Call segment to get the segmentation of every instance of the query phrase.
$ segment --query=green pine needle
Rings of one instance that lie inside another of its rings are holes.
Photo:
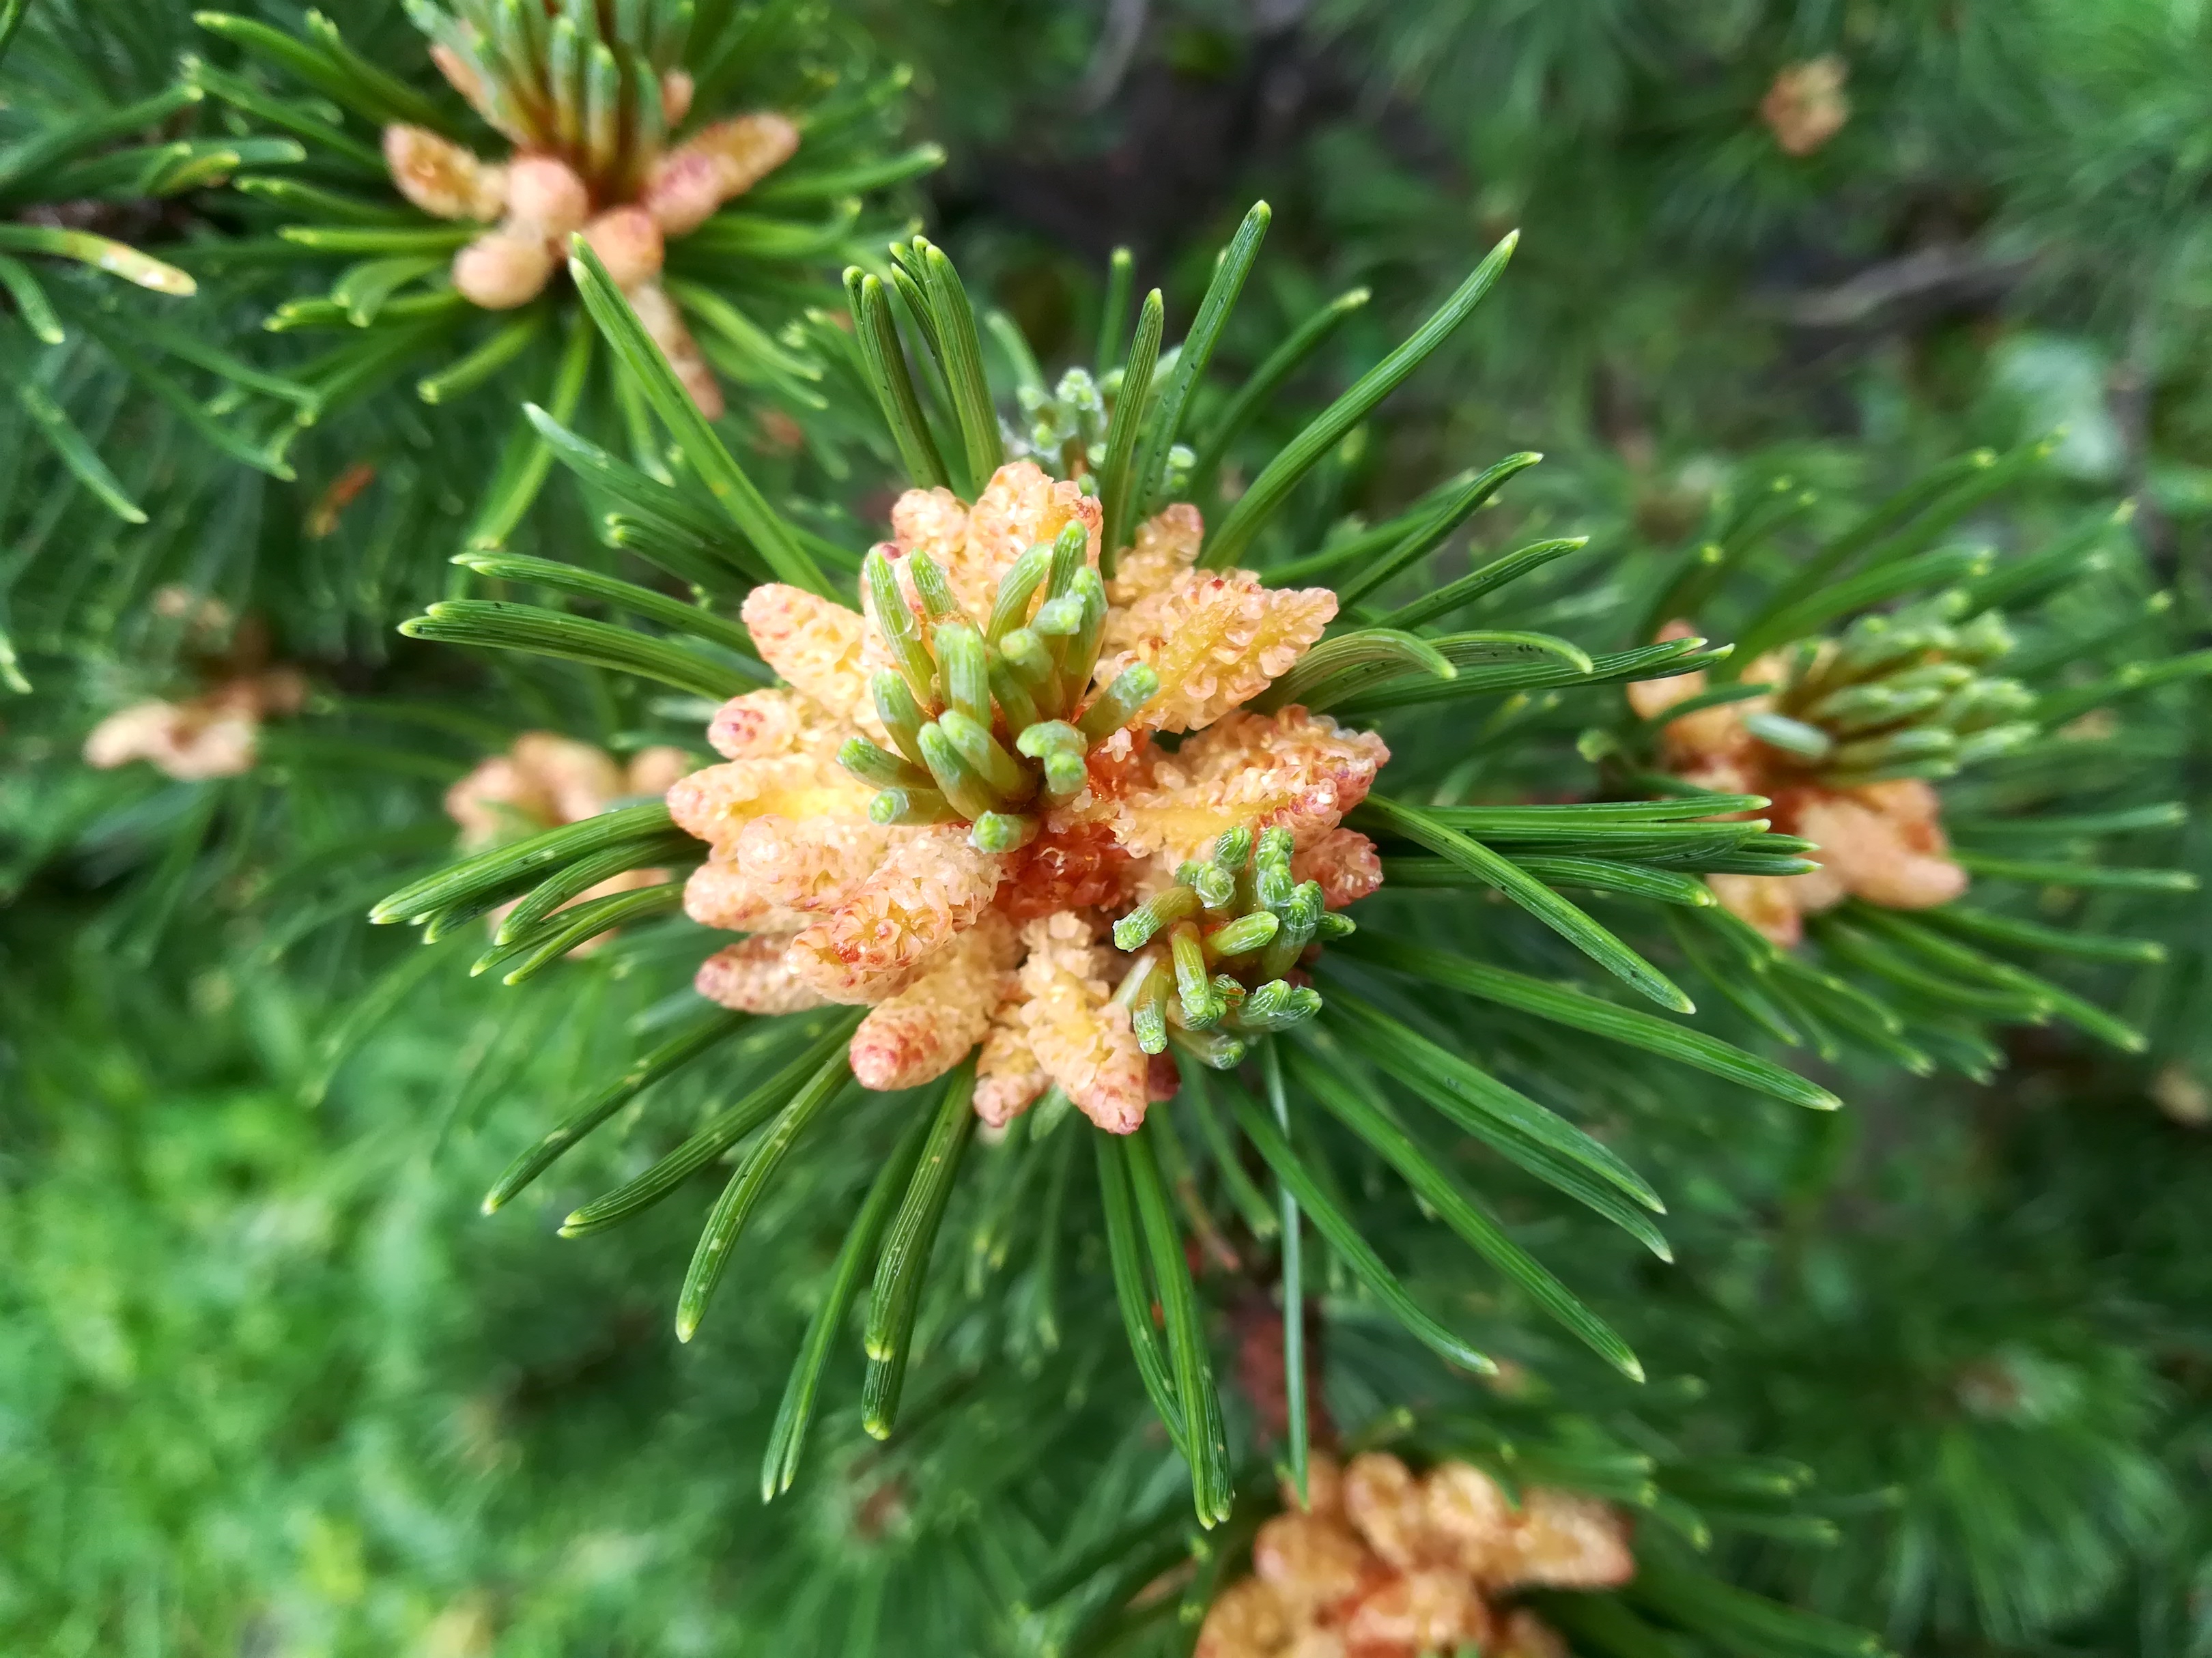
[[[436,872],[392,893],[372,908],[369,918],[375,924],[418,922],[458,904],[480,901],[488,908],[527,890],[576,859],[593,855],[623,842],[650,846],[674,828],[665,803],[654,802],[607,812],[482,853]]]
[[[536,1144],[515,1157],[483,1198],[481,1212],[490,1216],[530,1186],[544,1170],[632,1099],[721,1045],[750,1023],[750,1016],[716,1009],[637,1060],[622,1075],[599,1090]]]
[[[1313,467],[1457,330],[1496,282],[1517,246],[1518,232],[1510,233],[1422,327],[1328,407],[1266,466],[1211,537],[1199,562],[1206,568],[1218,568],[1237,564],[1259,531]]]
[[[1139,522],[1156,508],[1158,492],[1165,477],[1170,454],[1179,438],[1192,395],[1209,366],[1218,340],[1256,258],[1272,219],[1272,210],[1265,201],[1254,203],[1229,244],[1219,253],[1212,276],[1191,327],[1177,353],[1175,366],[1146,428],[1127,513]]]
[[[1370,793],[1360,810],[1366,818],[1385,830],[1400,834],[1485,880],[1621,981],[1662,1005],[1683,1014],[1694,1011],[1694,1005],[1674,983],[1619,938],[1489,847],[1446,826],[1432,814]]]
[[[1188,1263],[1171,1212],[1153,1146],[1160,1130],[1150,1121],[1122,1141],[1125,1172],[1135,1202],[1162,1309],[1176,1399],[1181,1406],[1186,1432],[1181,1447],[1191,1466],[1194,1503],[1200,1527],[1210,1528],[1228,1519],[1235,1499],[1226,1435]]]
[[[878,1243],[938,1119],[931,1114],[915,1114],[904,1135],[879,1169],[850,1226],[833,1266],[824,1295],[811,1320],[791,1371],[763,1457],[761,1491],[764,1503],[789,1490],[795,1480],[824,1370]]]
[[[1253,1101],[1238,1095],[1231,1106],[1240,1127],[1302,1213],[1310,1220],[1335,1255],[1405,1328],[1448,1362],[1478,1374],[1495,1374],[1496,1363],[1458,1337],[1417,1304],[1340,1206],[1325,1192],[1317,1178],[1297,1157],[1279,1128]]]
[[[678,1301],[674,1327],[679,1341],[689,1343],[696,1334],[708,1301],[727,1268],[733,1249],[760,1199],[803,1131],[822,1110],[851,1088],[850,1066],[841,1047],[784,1105],[759,1141],[745,1155],[713,1209],[699,1238]]]
[[[930,1121],[930,1130],[877,1260],[863,1345],[871,1363],[864,1383],[863,1424],[872,1437],[887,1439],[896,1422],[915,1324],[934,1243],[976,1119],[971,1106],[975,1068],[972,1058],[953,1070]]]
[[[1303,1062],[1296,1067],[1301,1082],[1342,1122],[1394,1167],[1413,1191],[1471,1248],[1528,1296],[1531,1300],[1632,1381],[1644,1381],[1644,1369],[1621,1337],[1508,1236],[1492,1218],[1482,1213],[1454,1179],[1393,1120],[1385,1108],[1332,1066]],[[1664,1260],[1673,1259],[1662,1239],[1647,1224],[1641,1240]]]
[[[526,582],[593,598],[732,651],[750,655],[755,647],[745,629],[700,606],[574,564],[526,556],[474,550],[455,556],[452,562],[491,579]]]
[[[1635,1010],[1619,1006],[1577,989],[1555,985],[1511,970],[1477,963],[1430,947],[1408,944],[1367,930],[1335,947],[1348,954],[1561,1024],[1665,1056],[1793,1104],[1817,1110],[1834,1110],[1843,1103],[1831,1090],[1722,1040]]]
[[[507,601],[456,599],[433,604],[425,615],[401,624],[398,631],[408,637],[562,658],[654,680],[719,701],[767,684],[764,674],[623,627]]]
[[[607,342],[620,369],[632,379],[675,440],[689,466],[778,580],[825,598],[835,597],[830,583],[712,429],[589,246],[579,235],[572,244],[570,271],[582,301]]]
[[[1101,1132],[1091,1134],[1111,1268],[1120,1315],[1141,1383],[1171,1442],[1182,1452],[1187,1444],[1185,1420],[1167,1354],[1152,1320],[1153,1295],[1130,1192],[1124,1139]]]
[[[1105,458],[1098,476],[1099,494],[1104,506],[1099,570],[1102,576],[1111,579],[1120,550],[1132,536],[1139,481],[1136,474],[1137,445],[1160,348],[1164,323],[1164,301],[1157,288],[1147,295],[1139,310],[1126,364],[1121,392],[1116,397],[1108,426]]]

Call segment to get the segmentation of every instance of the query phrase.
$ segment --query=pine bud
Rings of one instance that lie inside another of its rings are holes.
[[[452,272],[454,288],[472,304],[491,311],[515,308],[535,298],[550,279],[556,261],[543,240],[495,230],[474,240],[456,254]]]
[[[1985,678],[1976,680],[1956,695],[1944,708],[1940,721],[1962,732],[1972,732],[2026,714],[2033,708],[2036,695],[2017,680]]]
[[[534,232],[559,244],[584,226],[590,215],[590,194],[584,182],[573,168],[552,155],[526,155],[517,157],[508,167],[506,202],[512,228],[520,233]]]
[[[1164,997],[1139,1005],[1132,1009],[1133,1023],[1140,1050],[1151,1056],[1165,1052],[1170,1040]]]
[[[889,562],[880,548],[870,550],[863,562],[863,577],[873,610],[875,623],[911,694],[911,701],[918,706],[927,706],[936,701],[936,664],[921,638],[919,628]]]
[[[1078,720],[1079,729],[1093,740],[1102,739],[1130,722],[1156,695],[1159,689],[1158,673],[1147,665],[1138,664],[1123,670]]]
[[[1157,953],[1139,957],[1116,992],[1115,999],[1129,1009],[1140,1050],[1149,1055],[1164,1052],[1167,1042],[1167,999],[1173,983],[1171,974]]]
[[[1088,784],[1088,773],[1084,762],[1089,742],[1079,729],[1062,721],[1041,721],[1025,727],[1016,739],[1017,751],[1042,763],[1047,795],[1056,801],[1072,799]]]
[[[871,799],[868,816],[874,823],[889,826],[913,826],[957,822],[961,817],[941,792],[934,788],[885,788]]]
[[[712,158],[687,146],[658,158],[652,170],[641,203],[666,236],[680,238],[690,234],[712,216],[722,199],[719,170]]]
[[[1904,693],[1929,689],[1947,693],[1972,682],[1977,677],[1972,667],[1954,659],[1923,663],[1904,669],[1887,677],[1879,683],[1893,692]]]
[[[680,125],[690,109],[695,90],[694,78],[682,69],[671,69],[659,76],[660,103],[664,124],[671,129]]]
[[[1238,1037],[1217,1029],[1170,1025],[1170,1040],[1176,1049],[1211,1069],[1228,1071],[1243,1062],[1248,1050],[1248,1044]]]
[[[1867,771],[1895,764],[1950,758],[1956,746],[1956,738],[1949,731],[1938,727],[1921,727],[1843,744],[1834,749],[1832,764],[1840,771]]]
[[[1179,885],[1170,888],[1139,906],[1115,924],[1113,937],[1116,947],[1124,951],[1138,950],[1172,923],[1194,916],[1200,908],[1198,895],[1188,887]]]
[[[1042,638],[1058,640],[1075,635],[1083,624],[1084,604],[1080,595],[1072,592],[1048,600],[1040,607],[1030,623],[1030,630]]]
[[[1825,760],[1834,746],[1830,737],[1818,727],[1778,714],[1759,712],[1743,715],[1742,724],[1759,740],[1808,763]]]
[[[998,853],[1011,853],[1029,843],[1039,833],[1040,823],[1034,817],[988,811],[976,817],[970,831],[969,842],[978,851]]]
[[[1833,733],[1846,735],[1889,724],[1900,718],[1899,705],[1910,701],[1885,683],[1876,683],[1848,686],[1816,701],[1804,711],[1804,719]],[[1931,706],[1942,697],[1938,691],[1919,707]]]
[[[1279,913],[1281,926],[1263,950],[1256,970],[1263,979],[1279,978],[1292,968],[1313,938],[1326,909],[1319,884],[1310,882],[1299,885]]]
[[[1054,550],[1049,544],[1041,544],[1032,546],[1021,555],[1000,578],[986,631],[987,640],[995,646],[1007,632],[1023,624],[1031,601],[1048,574]]]
[[[630,204],[608,210],[589,221],[580,232],[586,242],[599,258],[611,281],[627,292],[658,276],[665,261],[665,246],[660,227],[646,210]]]
[[[1088,550],[1088,528],[1079,519],[1063,526],[1053,543],[1047,587],[1048,598],[1056,598],[1072,592],[1077,571],[1085,567]]]
[[[1220,865],[1209,861],[1190,860],[1180,866],[1176,872],[1177,882],[1194,890],[1206,910],[1217,913],[1224,911],[1235,898],[1235,882],[1233,875]]]
[[[1952,757],[1960,768],[1966,768],[2010,753],[2033,741],[2040,733],[2041,727],[2030,720],[1993,726],[1963,738]]]
[[[870,683],[872,702],[878,719],[902,755],[917,765],[922,763],[918,735],[925,718],[906,682],[896,672],[883,670],[872,677]]]
[[[1009,803],[1018,803],[1035,791],[1036,779],[1000,746],[988,727],[957,708],[949,708],[939,719],[937,726],[969,767],[992,791]]]
[[[999,641],[999,654],[1009,670],[1027,688],[1040,714],[1054,719],[1066,708],[1050,652],[1032,629],[1022,628],[1011,630]]]
[[[848,738],[838,752],[839,764],[860,780],[880,788],[931,788],[932,781],[926,769],[894,756],[864,738]]]
[[[1260,949],[1272,942],[1282,926],[1276,915],[1263,909],[1228,922],[1206,936],[1205,944],[1208,958],[1214,961],[1241,956]]]
[[[386,165],[396,187],[410,203],[436,218],[491,222],[500,217],[505,204],[506,169],[483,161],[471,151],[424,128],[394,123],[384,129],[382,147]]]
[[[700,411],[709,420],[719,418],[726,408],[718,383],[685,324],[681,313],[657,280],[649,279],[626,291],[641,325],[662,354]]]
[[[1291,987],[1285,981],[1276,980],[1261,986],[1246,999],[1237,1021],[1242,1029],[1261,1033],[1288,1029],[1316,1016],[1323,1004],[1320,993],[1310,987]]]
[[[1984,611],[1956,629],[1951,654],[1966,663],[1979,665],[1992,663],[2010,653],[2017,643],[2010,629],[1998,611]]]
[[[1085,567],[1077,572],[1072,594],[1083,606],[1077,626],[1065,643],[1060,656],[1062,683],[1079,689],[1090,684],[1098,653],[1098,646],[1109,606],[1103,581],[1097,571]]]
[[[991,698],[997,703],[1009,730],[1017,733],[1040,721],[1041,715],[1030,690],[1000,653],[994,650],[987,652],[987,671]]]
[[[1003,804],[938,722],[923,725],[918,738],[925,764],[958,815],[971,821],[986,812],[996,811]]]
[[[960,607],[942,568],[928,554],[918,551],[910,556],[907,564],[918,597],[921,599],[927,615],[934,623],[961,615]]]
[[[933,629],[933,641],[944,697],[949,708],[988,727],[993,718],[988,665],[981,637],[964,620],[939,623]]]
[[[1222,1011],[1214,997],[1202,941],[1197,926],[1188,919],[1175,923],[1169,934],[1180,1008],[1186,1028],[1204,1030],[1218,1023]]]

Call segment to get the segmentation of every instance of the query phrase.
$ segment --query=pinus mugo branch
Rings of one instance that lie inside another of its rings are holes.
[[[640,908],[682,902],[694,920],[750,935],[702,967],[702,993],[782,1033],[748,1093],[641,1176],[568,1218],[571,1235],[623,1220],[737,1149],[678,1301],[678,1335],[690,1336],[761,1202],[827,1117],[853,1122],[856,1090],[922,1090],[848,1234],[765,1461],[768,1495],[791,1484],[825,1363],[871,1262],[865,1419],[880,1435],[894,1424],[936,1233],[981,1120],[1015,1183],[1001,1199],[1014,1251],[1065,1260],[1059,1231],[1101,1227],[1138,1375],[1190,1468],[1201,1523],[1231,1515],[1231,1457],[1176,1214],[1212,1190],[1250,1204],[1240,1140],[1277,1176],[1283,1236],[1310,1222],[1361,1284],[1423,1342],[1468,1370],[1490,1361],[1413,1297],[1365,1236],[1323,1155],[1315,1108],[1381,1157],[1494,1272],[1629,1376],[1642,1370],[1622,1339],[1507,1234],[1404,1116],[1419,1106],[1666,1256],[1658,1193],[1590,1133],[1406,1023],[1385,975],[1311,983],[1313,962],[1349,938],[1364,963],[1426,977],[1527,1019],[1668,1057],[1802,1107],[1833,1108],[1826,1090],[1680,1023],[1510,970],[1401,947],[1340,913],[1401,868],[1443,893],[1498,896],[1629,990],[1676,1016],[1693,1011],[1671,980],[1553,887],[1590,881],[1635,904],[1710,905],[1689,876],[1737,860],[1796,872],[1805,844],[1755,821],[1698,821],[1765,800],[1520,808],[1470,818],[1370,792],[1389,745],[1340,719],[1386,714],[1411,724],[1533,685],[1575,689],[1691,672],[1727,656],[1695,638],[1604,655],[1528,631],[1436,631],[1439,616],[1345,616],[1329,589],[1281,586],[1231,556],[1313,567],[1279,510],[1324,452],[1466,319],[1505,266],[1509,237],[1413,337],[1323,410],[1267,465],[1210,538],[1195,507],[1161,500],[1210,343],[1266,229],[1261,206],[1221,260],[1194,334],[1163,368],[1161,297],[1145,299],[1097,445],[1010,460],[971,304],[945,255],[922,240],[895,247],[891,277],[848,276],[862,349],[915,486],[893,509],[894,538],[865,555],[857,611],[830,598],[842,585],[724,449],[593,252],[579,243],[572,274],[615,359],[641,384],[684,470],[672,484],[627,466],[538,413],[556,453],[624,520],[656,527],[627,544],[696,593],[692,610],[655,590],[511,563],[483,568],[607,605],[619,622],[477,599],[434,605],[408,632],[586,660],[721,697],[708,739],[726,758],[644,804],[495,848],[393,892],[374,914],[440,932],[520,898],[483,963],[527,978]],[[721,1018],[674,1038],[521,1155],[486,1201],[497,1209],[659,1076],[711,1058],[738,1023]],[[1401,569],[1534,457],[1520,456],[1405,515],[1371,556]],[[1024,1206],[1087,1135],[1099,1202]],[[628,853],[663,884],[567,909],[553,906]],[[707,843],[678,888],[672,827]],[[1479,585],[1498,587],[1542,559],[1514,554]],[[1303,1305],[1297,1251],[1285,1251],[1285,1305]],[[1031,1328],[1068,1315],[1048,1288]],[[886,288],[905,295],[912,335],[887,310]]]

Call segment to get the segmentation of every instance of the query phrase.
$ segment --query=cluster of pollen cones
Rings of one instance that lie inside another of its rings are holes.
[[[1500,1605],[1499,1598],[1520,1588],[1595,1589],[1622,1585],[1636,1572],[1628,1524],[1616,1510],[1597,1499],[1540,1486],[1525,1487],[1517,1506],[1490,1476],[1469,1464],[1448,1461],[1418,1476],[1394,1455],[1367,1452],[1342,1466],[1317,1455],[1309,1470],[1309,1506],[1302,1512],[1286,1488],[1285,1511],[1263,1524],[1254,1540],[1252,1575],[1231,1585],[1212,1604],[1200,1633],[1194,1658],[1424,1658],[1425,1655],[1478,1649],[1488,1658],[1566,1658],[1565,1643],[1528,1609]]]
[[[1337,608],[1327,590],[1269,591],[1250,572],[1195,568],[1203,527],[1194,509],[1172,506],[1143,525],[1110,575],[1098,576],[1101,509],[1096,500],[1025,461],[1002,466],[972,506],[944,489],[908,491],[893,509],[894,537],[870,555],[889,570],[855,610],[790,586],[755,588],[742,611],[759,653],[786,684],[732,698],[715,716],[708,736],[726,762],[684,777],[667,795],[674,820],[714,849],[690,881],[685,908],[702,924],[750,934],[702,966],[697,987],[723,1005],[768,1014],[839,1002],[871,1007],[850,1043],[854,1074],[872,1090],[914,1087],[944,1074],[979,1047],[975,1108],[988,1122],[1004,1125],[1054,1085],[1102,1128],[1127,1133],[1175,1086],[1174,1060],[1139,1040],[1139,1018],[1116,991],[1134,959],[1114,947],[1111,927],[1224,842],[1267,832],[1318,908],[1339,909],[1380,885],[1380,862],[1365,838],[1339,827],[1389,756],[1382,741],[1291,705],[1263,714],[1243,708],[1316,640]],[[855,748],[884,765],[921,767],[894,755],[913,735],[887,729],[883,713],[932,680],[912,641],[930,634],[975,650],[983,630],[1036,621],[1052,601],[1042,590],[1006,612],[1000,589],[1018,562],[1058,542],[1082,557],[1074,591],[1101,594],[1081,660],[1096,667],[1060,689],[1067,721],[1085,728],[1078,769],[1048,786],[1036,764],[1018,758],[1005,708],[986,698],[966,724],[937,714],[980,743],[1005,792],[1022,794],[1019,841],[1001,851],[929,788],[883,792],[848,768]],[[935,799],[939,821],[883,821],[886,798]],[[1104,687],[1158,684],[1126,717]],[[886,618],[877,609],[878,588],[908,613]],[[1178,732],[1173,752],[1153,738]]]
[[[1706,878],[1720,903],[1777,944],[1790,948],[1802,938],[1804,916],[1834,908],[1850,896],[1885,908],[1919,910],[1948,903],[1965,892],[1968,875],[1948,854],[1936,792],[1924,778],[1899,778],[1840,788],[1758,738],[1745,720],[1768,705],[1765,697],[1694,709],[1662,727],[1662,751],[1668,772],[1692,784],[1719,793],[1762,794],[1773,803],[1765,813],[1777,830],[1815,842],[1820,869],[1796,876],[1712,875]],[[1648,721],[1709,689],[1705,673],[1632,683],[1627,693],[1632,711]],[[1784,669],[1778,655],[1752,663],[1742,677],[1751,683],[1778,683]],[[1677,621],[1662,631],[1662,640],[1692,636],[1690,624]]]
[[[297,668],[270,662],[269,635],[256,618],[237,619],[222,602],[173,585],[154,595],[155,615],[182,624],[185,646],[201,686],[198,695],[175,699],[150,699],[128,705],[106,716],[88,733],[82,752],[88,765],[107,770],[142,760],[177,781],[200,781],[244,774],[253,768],[259,756],[261,727],[269,719],[297,714],[307,701],[307,683]]]
[[[593,249],[696,403],[711,419],[724,411],[720,389],[659,280],[668,241],[693,233],[720,208],[789,160],[800,143],[797,125],[781,113],[752,112],[712,123],[674,147],[596,160],[581,141],[563,153],[527,147],[527,132],[507,161],[495,163],[423,127],[394,124],[385,130],[383,149],[392,178],[406,199],[432,216],[489,226],[456,255],[452,270],[455,288],[472,303],[489,310],[524,306],[546,288],[577,234]],[[676,126],[689,112],[692,89],[689,76],[674,69],[659,76],[660,130]],[[474,74],[441,47],[432,52],[455,86],[497,126],[497,109]]]

